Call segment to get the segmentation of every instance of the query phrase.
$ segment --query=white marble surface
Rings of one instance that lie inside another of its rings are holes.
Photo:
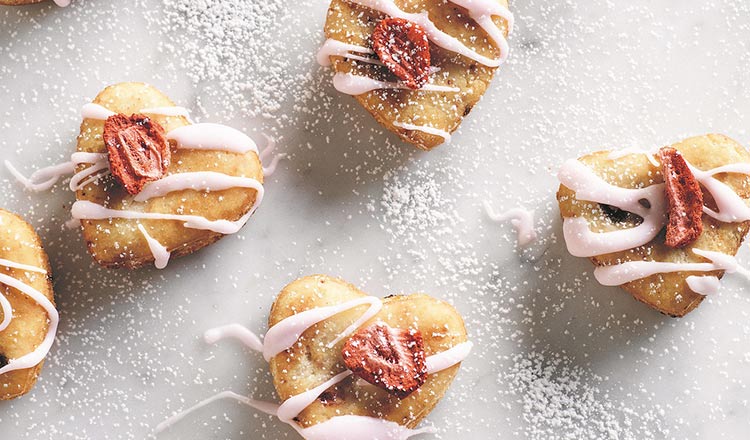
[[[0,403],[1,439],[140,439],[152,436],[155,425],[179,410],[224,389],[268,399],[275,398],[264,361],[234,342],[208,348],[200,338],[205,329],[236,320],[261,333],[274,296],[284,284],[303,274],[326,273],[342,276],[375,295],[421,290],[452,301],[463,314],[476,347],[448,394],[426,422],[440,427],[438,439],[483,438],[738,439],[750,433],[750,296],[748,281],[729,275],[721,292],[683,320],[672,320],[648,309],[620,290],[596,285],[588,261],[571,257],[564,249],[554,200],[556,167],[565,159],[597,148],[664,145],[693,134],[721,131],[747,145],[750,108],[750,4],[743,0],[525,1],[511,5],[518,20],[510,60],[452,142],[430,153],[418,153],[382,130],[350,97],[334,93],[329,72],[314,65],[313,52],[321,41],[326,2],[268,0],[256,9],[267,14],[247,39],[249,47],[269,47],[247,62],[245,97],[225,99],[216,94],[217,81],[190,75],[183,62],[206,52],[168,47],[184,29],[150,25],[144,17],[181,17],[178,7],[188,2],[75,0],[70,8],[58,9],[49,4],[20,8],[0,7],[0,154],[26,171],[64,159],[74,148],[80,108],[107,84],[127,80],[148,81],[168,92],[178,104],[193,108],[198,119],[226,122],[255,134],[272,133],[289,156],[268,183],[265,203],[240,234],[171,264],[166,270],[112,271],[95,267],[77,233],[62,229],[73,197],[61,184],[49,194],[28,194],[0,169],[0,205],[24,215],[39,229],[51,257],[62,322],[58,338],[34,392],[16,401]],[[223,401],[194,414],[158,439],[271,439],[296,437],[288,427],[233,403]],[[541,241],[524,252],[515,249],[511,226],[489,222],[480,205],[486,199],[498,210],[521,206],[536,210]],[[263,107],[261,112],[247,111],[247,103]],[[744,248],[739,259],[750,264]]]

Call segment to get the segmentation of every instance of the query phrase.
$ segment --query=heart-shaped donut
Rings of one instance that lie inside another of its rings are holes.
[[[404,396],[373,385],[358,377],[359,371],[347,376],[327,389],[319,389],[318,397],[298,413],[293,420],[302,428],[301,432],[306,438],[313,433],[304,429],[325,429],[328,421],[345,416],[361,416],[360,425],[368,425],[362,421],[380,419],[413,429],[435,406],[444,395],[458,371],[460,362],[444,368],[435,368],[435,355],[466,345],[467,337],[462,318],[451,305],[423,294],[387,297],[382,300],[368,296],[349,283],[328,276],[318,275],[301,278],[286,286],[275,301],[269,319],[270,330],[265,339],[267,357],[277,350],[268,351],[268,346],[281,338],[273,327],[289,318],[361,301],[359,305],[336,313],[304,330],[289,348],[270,357],[270,366],[275,386],[280,398],[285,401],[320,386],[347,371],[350,359],[345,360],[342,351],[358,335],[369,337],[366,331],[374,326],[391,329],[391,333],[408,332],[414,335],[421,334],[420,348],[427,359],[427,369],[431,372],[417,389]],[[356,363],[367,363],[384,354],[371,349],[378,341],[372,343],[355,354],[349,353],[350,357],[359,357]],[[353,336],[347,336],[356,328],[360,330]],[[315,438],[335,438],[330,435]]]
[[[326,40],[318,55],[319,64],[332,66],[335,72],[334,85],[337,90],[351,95],[384,126],[418,148],[428,150],[447,141],[486,91],[496,70],[508,55],[507,36],[513,24],[513,16],[508,10],[507,0],[332,0],[325,25]]]
[[[54,341],[59,316],[55,308],[51,274],[47,256],[34,229],[20,217],[7,211],[0,209],[0,400],[6,400],[21,396],[32,389],[42,368],[44,358]]]
[[[690,138],[668,147],[653,151],[600,151],[565,163],[558,174],[561,183],[557,197],[564,222],[563,229],[568,250],[575,256],[589,257],[596,266],[594,276],[603,284],[620,286],[636,298],[663,313],[679,318],[697,307],[706,296],[717,291],[723,273],[737,270],[736,254],[750,227],[750,153],[742,146],[725,136],[713,134]]]
[[[178,107],[165,95],[150,85],[139,83],[121,83],[106,88],[85,108],[76,153],[73,157],[77,172],[71,185],[76,188],[76,201],[72,209],[73,217],[81,221],[83,235],[94,259],[102,266],[116,268],[136,268],[155,262],[163,267],[169,257],[187,255],[241,228],[261,201],[263,192],[263,171],[257,148],[251,139],[237,130],[217,124],[191,124],[182,108]],[[155,164],[148,161],[156,155],[161,159]]]

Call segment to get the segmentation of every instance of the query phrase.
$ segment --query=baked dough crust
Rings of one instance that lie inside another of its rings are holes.
[[[452,134],[478,102],[489,86],[497,67],[489,67],[430,43],[432,65],[440,68],[441,72],[431,75],[436,84],[461,88],[459,93],[413,91],[409,90],[377,90],[356,96],[357,101],[380,123],[405,141],[423,150],[429,150],[443,143],[444,139],[439,136],[397,127],[394,122],[407,123],[432,127]],[[441,29],[484,56],[496,58],[500,55],[499,50],[487,36],[484,30],[471,19],[464,8],[443,0],[394,0],[399,7],[409,12],[428,11],[431,20]],[[379,12],[344,0],[333,0],[330,5],[325,26],[325,37],[370,48],[369,38],[376,24],[386,16]],[[339,56],[331,56],[334,72],[346,73],[350,72],[388,81],[394,81],[395,77],[382,67],[350,61]],[[494,17],[495,22],[507,38],[508,30],[504,18]],[[508,7],[508,0],[497,0],[503,6]]]
[[[735,255],[750,228],[750,222],[734,223],[724,223],[704,214],[702,218],[704,227],[702,235],[694,242],[683,248],[670,248],[664,245],[665,236],[663,231],[653,240],[645,245],[630,250],[592,257],[591,261],[597,266],[606,266],[634,260],[649,260],[686,263],[706,261],[692,252],[694,248]],[[620,286],[638,300],[665,314],[675,317],[681,317],[693,310],[703,301],[704,296],[694,292],[689,288],[685,280],[690,275],[715,275],[722,278],[724,271],[704,272],[706,273],[682,272],[655,274]],[[610,151],[601,151],[586,155],[579,159],[607,182],[620,187],[635,188],[664,182],[660,170],[656,167],[642,154],[632,154],[613,160],[609,158]],[[689,138],[673,145],[691,165],[703,170],[740,162],[750,162],[750,154],[742,145],[724,135],[710,134]],[[571,189],[560,185],[557,195],[562,218],[585,217],[594,231],[605,232],[628,228],[635,224],[630,221],[615,223],[608,219],[597,203],[578,200]],[[750,200],[750,177],[738,174],[720,174],[714,177],[733,188],[743,199]],[[715,208],[709,194],[704,192],[707,206]]]
[[[364,385],[354,375],[327,391],[328,400],[324,403],[319,399],[303,411],[296,419],[301,426],[308,427],[341,415],[357,415],[383,418],[413,428],[429,413],[443,396],[459,369],[460,364],[429,376],[423,386],[402,400],[368,384]],[[293,347],[273,358],[270,363],[274,384],[281,399],[285,400],[321,384],[336,374],[346,370],[340,353],[345,339],[330,349],[325,346],[363,314],[368,306],[362,306],[334,316],[308,329]],[[420,329],[424,340],[425,351],[428,356],[448,349],[467,340],[463,319],[451,305],[423,294],[405,296],[391,296],[383,299],[383,309],[363,326],[379,320],[393,327]],[[313,275],[296,280],[283,289],[274,303],[269,318],[269,328],[285,318],[309,309],[343,303],[367,295],[354,286],[342,280],[324,275]]]
[[[34,266],[46,270],[47,275],[10,268],[0,267],[0,271],[25,283],[41,292],[54,304],[54,298],[51,274],[48,258],[43,248],[39,237],[32,227],[20,217],[0,208],[0,258],[23,264]],[[35,350],[44,339],[49,328],[47,312],[32,299],[15,289],[0,283],[0,289],[9,301],[13,310],[13,319],[8,327],[0,333],[0,354],[9,359],[19,358]],[[43,361],[33,367],[9,372],[0,375],[0,400],[8,400],[27,394],[34,386],[43,366]],[[4,314],[0,308],[0,322]]]
[[[154,257],[145,238],[137,226],[141,223],[151,236],[173,253],[172,257],[185,256],[219,240],[223,235],[216,232],[187,228],[179,221],[122,219],[82,220],[82,229],[89,251],[97,263],[105,267],[134,269],[153,263]],[[232,221],[237,220],[250,210],[258,196],[256,190],[248,188],[234,188],[210,192],[191,190],[176,191],[143,203],[134,202],[132,197],[109,176],[99,182],[88,185],[76,193],[77,200],[88,200],[110,208],[165,213],[174,213],[203,216],[211,220],[226,219]],[[236,176],[245,176],[264,182],[261,162],[257,154],[251,151],[244,154],[220,151],[175,149],[173,144],[171,150],[172,159],[167,174],[201,171],[214,171]],[[146,108],[165,107],[176,105],[165,95],[149,84],[129,82],[109,86],[92,101],[114,112],[130,115]],[[102,137],[104,120],[84,119],[81,125],[77,151],[85,152],[106,153],[106,148]],[[166,132],[190,124],[184,116],[150,115],[146,114],[163,126]],[[90,165],[85,164],[79,166],[78,171]]]

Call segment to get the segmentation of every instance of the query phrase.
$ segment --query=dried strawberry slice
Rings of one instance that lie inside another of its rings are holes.
[[[682,155],[675,149],[671,147],[660,148],[659,154],[669,207],[668,220],[665,243],[668,247],[677,248],[683,247],[695,241],[701,234],[703,230],[702,218],[703,206],[703,195],[699,184]]]
[[[430,69],[430,57],[429,42],[425,31],[419,24],[400,18],[386,18],[378,23],[372,35],[372,45],[375,52],[382,63],[411,89],[419,89],[427,83]]]
[[[345,344],[342,350],[343,359],[347,367],[359,377],[370,383],[379,387],[400,398],[406,397],[420,387],[425,382],[427,375],[426,359],[422,337],[420,331],[413,329],[407,330],[394,328],[382,323],[376,323],[366,328],[358,330]]]
[[[134,114],[129,117],[122,114],[116,114],[108,118],[105,123],[103,137],[108,153],[111,173],[129,194],[138,194],[148,182],[157,180],[164,176],[171,160],[171,155],[164,129],[157,123],[144,115]]]

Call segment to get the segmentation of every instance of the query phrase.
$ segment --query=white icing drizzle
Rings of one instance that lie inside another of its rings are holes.
[[[91,166],[84,168],[72,177],[69,185],[70,191],[76,191],[82,189],[87,185],[109,174],[110,174],[109,167],[108,155],[105,153],[76,152],[71,155],[71,160],[76,166],[82,164],[91,164]]]
[[[101,120],[105,120],[111,116],[115,115],[116,113],[112,111],[101,105],[94,103],[86,103],[82,108],[81,114],[82,118],[87,119]]]
[[[339,373],[324,383],[304,392],[291,397],[285,401],[279,406],[277,414],[280,421],[287,423],[291,423],[295,417],[311,404],[324,392],[329,388],[339,383],[353,374],[350,370],[346,371]]]
[[[251,349],[258,352],[263,352],[263,343],[257,335],[242,325],[236,323],[208,330],[204,334],[204,339],[206,343],[213,344],[221,340],[231,338],[238,340]]]
[[[714,211],[704,206],[704,213],[722,222],[741,222],[750,220],[750,209],[745,202],[732,188],[713,177],[717,174],[726,173],[736,173],[750,175],[750,164],[746,163],[736,163],[715,168],[711,170],[705,171],[700,170],[692,166],[689,167],[696,178],[713,197],[717,205],[718,211]]]
[[[378,298],[368,296],[337,305],[316,308],[304,311],[291,316],[281,321],[269,329],[264,340],[263,352],[264,358],[268,361],[274,356],[290,348],[306,330],[316,324],[337,314],[362,305],[369,305],[368,310],[333,341],[327,345],[330,348],[352,333],[365,322],[376,315],[382,308],[382,302]]]
[[[53,0],[56,5],[60,7],[66,7],[70,5],[71,1],[72,0]]]
[[[534,212],[521,208],[514,208],[503,213],[499,214],[495,213],[488,202],[484,200],[484,206],[486,213],[491,220],[497,222],[505,221],[510,219],[517,232],[517,241],[520,246],[525,246],[536,240],[537,236],[534,226]]]
[[[427,370],[428,374],[433,374],[449,368],[461,362],[467,358],[474,344],[467,340],[467,342],[461,343],[443,352],[427,357],[426,362]]]
[[[138,228],[143,235],[154,258],[155,267],[158,269],[164,269],[168,264],[171,254],[164,246],[155,239],[149,235],[143,224],[138,224]]]
[[[29,191],[38,192],[49,190],[61,177],[68,175],[74,172],[75,168],[75,164],[71,162],[67,162],[43,168],[36,171],[28,178],[21,174],[8,160],[4,160],[4,164],[13,177]]]
[[[357,54],[374,55],[374,51],[366,47],[356,45],[329,38],[323,44],[317,54],[317,62],[322,66],[331,66],[330,56],[339,56],[371,64],[382,65],[379,59]]]
[[[155,197],[160,197],[175,191],[185,190],[208,191],[219,191],[234,188],[251,188],[256,190],[258,194],[257,198],[262,200],[262,195],[264,191],[263,185],[255,179],[251,178],[227,175],[227,174],[209,171],[192,172],[171,174],[156,181],[151,182],[145,185],[141,192],[134,196],[134,200],[140,202],[144,202]],[[256,201],[256,205],[260,202]]]
[[[700,263],[681,263],[654,261],[630,261],[610,266],[597,267],[594,271],[595,278],[603,285],[612,286],[620,285],[660,273],[687,272],[707,272],[721,270],[731,273],[736,272],[742,269],[735,258],[723,253],[698,249],[692,249],[694,253],[711,261],[710,262]]]
[[[420,131],[432,135],[438,136],[443,138],[444,142],[449,143],[451,139],[451,134],[445,131],[432,127],[396,121],[393,125],[397,127],[407,129],[405,130]]]
[[[254,205],[248,213],[242,216],[239,220],[231,221],[223,219],[215,220],[208,220],[207,218],[195,215],[186,215],[162,213],[143,212],[128,210],[119,210],[107,208],[101,205],[85,200],[76,201],[72,206],[71,213],[74,219],[81,220],[101,220],[118,218],[129,219],[171,220],[184,222],[184,227],[193,229],[208,230],[226,235],[238,232],[250,217],[258,205],[259,195]]]
[[[382,81],[368,77],[349,73],[337,72],[333,78],[333,85],[339,92],[355,96],[379,89],[411,89],[403,83]],[[445,92],[455,93],[461,90],[456,87],[443,86],[431,84],[427,84],[414,92],[422,91]]]
[[[0,374],[33,367],[40,363],[46,356],[54,342],[59,320],[58,312],[50,300],[43,294],[29,285],[4,273],[0,273],[0,283],[17,290],[28,296],[42,307],[47,313],[49,322],[47,333],[44,339],[34,351],[15,359],[9,359],[8,364],[0,369]],[[0,292],[0,306],[3,311],[4,318],[0,326],[0,331],[5,330],[12,320],[12,307],[4,294]],[[40,268],[17,263],[6,260],[0,260],[0,266],[20,269],[25,271],[46,274],[46,270]]]
[[[28,178],[24,176],[6,159],[5,166],[14,177],[20,183],[28,190],[38,192],[49,190],[61,177],[74,173],[77,165],[84,163],[91,163],[94,165],[85,169],[74,175],[71,180],[70,185],[71,190],[75,191],[82,188],[86,185],[108,173],[100,174],[88,179],[87,178],[98,172],[108,168],[107,154],[95,153],[78,152],[71,155],[71,160],[63,163],[43,168],[36,171]]]
[[[493,15],[501,16],[509,22],[509,29],[513,21],[512,14],[505,8],[498,4],[496,0],[456,0],[452,2],[467,9],[470,16],[476,20],[478,25],[484,29],[498,46],[501,53],[500,58],[496,59],[489,58],[466,46],[456,38],[442,31],[430,20],[427,12],[409,13],[399,8],[393,0],[351,0],[352,2],[381,12],[392,17],[401,18],[414,22],[424,28],[427,37],[435,44],[445,49],[459,54],[490,67],[499,67],[508,55],[508,46],[507,41],[501,30],[497,27],[491,19]]]
[[[271,159],[269,166],[264,166],[263,169],[264,176],[269,177],[274,173],[277,167],[280,160],[287,156],[285,153],[273,154],[275,150],[277,145],[275,140],[269,136],[264,134],[267,142],[266,147],[260,152],[259,157],[262,163],[266,163],[270,157]]]
[[[721,286],[719,278],[715,276],[703,276],[691,275],[686,278],[686,282],[689,288],[694,292],[705,296],[717,294]]]
[[[306,440],[366,440],[377,439],[406,440],[418,434],[436,432],[433,427],[411,429],[390,421],[373,417],[350,415],[335,416],[324,422],[305,428],[300,427],[294,420],[299,414],[329,388],[339,383],[352,375],[351,370],[346,370],[317,386],[291,397],[278,406],[269,402],[260,402],[226,391],[209,398],[186,410],[180,412],[158,425],[155,431],[160,432],[169,427],[193,411],[222,398],[232,398],[268,414],[274,415],[281,421],[290,425]],[[270,329],[263,340],[248,329],[238,324],[233,324],[208,330],[204,335],[206,342],[213,343],[226,338],[238,339],[251,349],[263,353],[266,360],[294,345],[304,331],[316,324],[344,311],[364,305],[370,305],[367,311],[328,345],[329,348],[350,334],[380,311],[383,302],[376,297],[363,297],[337,305],[310,309],[285,318]],[[464,342],[426,359],[428,373],[433,374],[451,367],[463,361],[468,355],[472,347],[471,342]]]
[[[232,399],[244,404],[269,415],[275,416],[279,405],[263,401],[254,400],[230,391],[224,391],[202,401],[197,404],[174,415],[168,419],[162,422],[154,428],[157,433],[164,431],[189,414],[216,401],[224,399]]]
[[[573,256],[588,257],[630,249],[647,243],[655,237],[667,222],[667,205],[664,184],[658,184],[638,189],[621,188],[610,184],[598,176],[588,167],[577,160],[569,160],[564,163],[558,175],[560,182],[575,192],[577,199],[611,205],[633,213],[643,218],[643,223],[632,228],[609,232],[597,233],[590,230],[588,222],[585,218],[577,217],[565,218],[563,222],[563,231],[568,250]],[[649,202],[643,204],[642,200]]]
[[[178,148],[197,150],[218,150],[243,154],[252,151],[258,153],[257,147],[254,141],[244,133],[233,128],[224,125],[212,123],[200,123],[179,127],[171,131],[167,135],[167,139],[176,141]]]

